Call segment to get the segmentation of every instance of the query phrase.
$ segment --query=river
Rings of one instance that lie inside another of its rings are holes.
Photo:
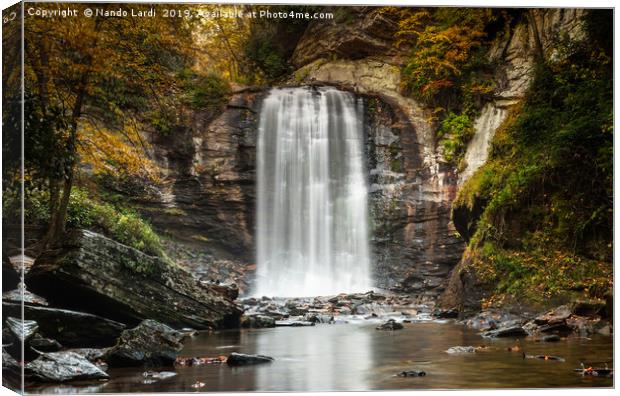
[[[426,321],[404,324],[404,329],[395,331],[376,331],[374,320],[344,324],[321,324],[311,327],[282,327],[266,329],[226,330],[200,334],[186,341],[182,356],[210,356],[227,355],[232,352],[264,354],[276,358],[271,364],[233,368],[223,364],[158,369],[177,372],[176,376],[153,383],[145,383],[144,368],[109,369],[110,380],[102,383],[39,385],[27,388],[29,392],[61,393],[92,392],[149,392],[284,391],[352,391],[375,390],[510,388],[583,387],[612,387],[614,381],[610,378],[584,377],[573,371],[581,362],[613,362],[612,338],[598,335],[590,338],[571,337],[555,343],[545,343],[529,340],[520,342],[527,355],[544,354],[562,356],[566,362],[523,359],[522,353],[509,352],[505,349],[516,344],[514,339],[484,339],[475,331],[453,321]],[[446,353],[447,348],[458,345],[489,346],[489,351],[456,355]],[[398,372],[412,369],[424,370],[426,377],[395,377]],[[200,388],[192,388],[197,381],[205,384]]]

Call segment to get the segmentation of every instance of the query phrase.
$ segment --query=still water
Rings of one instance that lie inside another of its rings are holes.
[[[264,354],[276,358],[273,363],[263,365],[231,368],[225,364],[188,367],[176,367],[177,376],[150,384],[144,384],[143,369],[110,369],[110,381],[80,386],[74,385],[39,385],[28,390],[32,392],[59,393],[90,392],[196,392],[233,391],[344,391],[425,389],[588,387],[613,387],[613,380],[609,378],[583,377],[572,369],[579,367],[579,362],[607,362],[613,367],[612,337],[570,338],[554,343],[543,343],[532,341],[520,341],[528,355],[544,354],[562,356],[566,362],[523,359],[521,353],[508,352],[505,348],[515,345],[515,340],[507,339],[488,340],[459,324],[430,322],[404,324],[404,330],[388,332],[374,330],[376,323],[363,322],[358,324],[320,325],[312,327],[235,330],[201,334],[187,341],[182,356],[210,356],[227,355],[231,352]],[[456,345],[490,346],[489,351],[451,356],[444,351]],[[423,370],[428,374],[424,377],[404,378],[394,376],[397,372],[414,369]],[[206,384],[200,389],[191,388],[198,381]]]

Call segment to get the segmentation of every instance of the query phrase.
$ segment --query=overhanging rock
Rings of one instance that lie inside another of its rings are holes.
[[[199,329],[229,327],[238,325],[241,309],[221,291],[201,282],[186,271],[173,263],[146,254],[96,233],[85,230],[75,230],[68,233],[61,248],[44,254],[38,258],[26,281],[30,289],[47,298],[50,304],[89,312],[130,324],[136,324],[144,319],[153,319],[177,328],[188,327]]]

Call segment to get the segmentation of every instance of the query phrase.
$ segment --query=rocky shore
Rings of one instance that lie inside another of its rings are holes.
[[[512,313],[508,310],[490,309],[465,316],[456,309],[439,309],[432,297],[380,291],[297,298],[239,297],[237,286],[202,281],[169,261],[149,256],[89,231],[76,230],[68,234],[63,248],[43,254],[26,275],[26,291],[21,283],[9,285],[16,288],[3,293],[3,372],[7,381],[17,381],[23,367],[27,382],[59,383],[73,381],[105,381],[109,379],[108,369],[118,367],[144,367],[145,381],[154,382],[176,375],[175,366],[227,363],[231,366],[270,363],[274,358],[267,356],[241,354],[233,350],[229,356],[180,356],[185,340],[198,332],[229,328],[260,328],[338,325],[369,323],[378,331],[392,332],[407,329],[406,324],[425,322],[455,322],[479,331],[482,340],[491,338],[524,339],[545,342],[560,342],[571,337],[610,336],[613,332],[610,303],[579,301],[534,314]],[[448,353],[473,353],[483,351],[480,346],[453,346]],[[169,371],[147,371],[149,367],[170,368]],[[10,272],[11,265],[4,263],[2,271]],[[20,320],[22,302],[26,320]],[[21,356],[21,343],[25,352]]]
[[[150,256],[98,234],[84,230],[75,230],[68,233],[61,248],[43,253],[27,271],[24,283],[2,284],[15,289],[3,292],[3,370],[7,381],[19,381],[22,366],[27,382],[62,382],[78,380],[102,380],[108,378],[107,367],[152,366],[172,366],[183,346],[182,340],[196,329],[201,330],[238,327],[242,308],[234,301],[238,294],[237,286],[200,281],[192,274],[165,259]],[[3,259],[3,272],[12,273],[12,279],[19,281],[18,271],[7,260]]]

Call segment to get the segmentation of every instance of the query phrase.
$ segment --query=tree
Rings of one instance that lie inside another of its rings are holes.
[[[137,136],[126,132],[137,124],[144,123],[156,126],[155,130],[165,130],[161,126],[174,121],[175,100],[179,93],[177,73],[192,63],[192,39],[190,22],[181,18],[162,18],[160,12],[156,18],[126,18],[104,17],[62,19],[62,23],[53,18],[27,18],[25,25],[25,85],[27,102],[25,118],[32,121],[26,124],[27,134],[38,140],[39,147],[49,150],[44,154],[36,151],[31,152],[28,172],[49,190],[49,204],[50,218],[47,233],[41,242],[35,246],[35,251],[47,247],[55,243],[64,231],[70,195],[81,151],[99,149],[83,139],[87,134],[79,133],[88,125],[93,132],[101,125],[105,131],[116,131],[126,137],[124,143]]]

